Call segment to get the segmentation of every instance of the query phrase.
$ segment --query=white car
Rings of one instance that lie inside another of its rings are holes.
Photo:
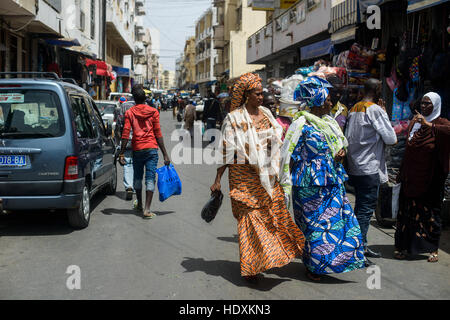
[[[109,94],[108,100],[118,101],[122,96],[126,98],[128,102],[129,101],[134,101],[133,95],[130,93],[121,93],[113,92]]]

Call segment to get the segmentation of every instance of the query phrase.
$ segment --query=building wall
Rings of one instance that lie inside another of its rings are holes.
[[[237,8],[235,16],[236,18],[235,27],[236,31],[230,31],[229,35],[230,39],[229,54],[229,62],[230,78],[235,78],[245,73],[254,71],[265,67],[263,65],[251,65],[247,64],[246,51],[247,53],[247,41],[248,37],[264,26],[266,23],[266,13],[263,11],[253,11],[252,8],[247,6],[247,0],[242,0],[237,3]],[[242,17],[240,24],[237,17],[241,14]],[[239,8],[241,4],[241,10]]]

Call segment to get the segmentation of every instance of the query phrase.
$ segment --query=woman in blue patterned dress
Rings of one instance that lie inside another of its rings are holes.
[[[358,222],[346,195],[344,183],[348,178],[340,161],[345,155],[346,140],[335,120],[328,116],[332,105],[326,88],[322,98],[317,100],[311,105],[311,112],[300,112],[286,135],[287,144],[291,143],[288,163],[291,180],[294,208],[294,214],[296,223],[304,234],[306,239],[303,260],[307,270],[307,276],[314,281],[319,281],[322,274],[341,273],[365,267],[362,236]]]

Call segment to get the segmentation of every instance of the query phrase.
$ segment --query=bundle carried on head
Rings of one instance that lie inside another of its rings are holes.
[[[316,106],[322,106],[324,103],[329,93],[328,88],[331,88],[332,86],[329,82],[321,78],[314,76],[307,78],[298,84],[298,85],[294,92],[294,100],[298,101],[305,102],[307,106],[311,107]]]

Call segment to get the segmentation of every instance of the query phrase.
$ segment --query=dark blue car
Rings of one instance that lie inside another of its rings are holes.
[[[115,145],[111,137],[111,127],[105,127],[100,114],[93,100],[85,90],[73,84],[62,81],[55,75],[54,79],[36,78],[20,78],[0,79],[0,210],[66,209],[71,227],[84,228],[88,226],[91,212],[90,200],[95,193],[103,191],[110,195],[115,193],[117,182],[117,176],[115,156]]]

